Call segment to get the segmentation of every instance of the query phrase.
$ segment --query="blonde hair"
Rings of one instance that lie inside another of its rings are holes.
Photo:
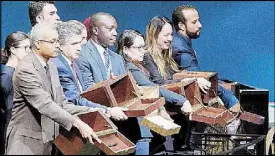
[[[169,68],[177,73],[179,69],[177,64],[172,57],[172,47],[170,46],[168,50],[165,50],[161,52],[160,53],[157,47],[157,42],[158,36],[162,29],[165,24],[167,23],[171,25],[173,28],[172,22],[166,17],[162,17],[156,16],[152,18],[146,27],[146,44],[148,48],[148,50],[156,64],[161,75],[161,76],[165,77],[167,74],[167,67],[171,67]]]

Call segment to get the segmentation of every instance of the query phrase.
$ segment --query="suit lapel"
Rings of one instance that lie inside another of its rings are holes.
[[[77,81],[74,76],[72,72],[71,68],[67,61],[65,60],[64,55],[63,57],[60,53],[58,56],[58,57],[61,62],[65,65],[66,69],[68,69],[71,75],[70,75],[73,79],[76,86],[77,84],[76,85]]]
[[[49,80],[45,69],[39,61],[36,55],[35,57],[35,54],[30,54],[32,58],[35,69],[37,70],[43,81],[42,83],[43,83],[45,88],[50,92],[51,92],[51,86],[52,86],[50,81]],[[50,69],[51,75],[51,80],[52,78],[52,73]]]
[[[79,68],[78,68],[77,64],[73,61],[73,62],[76,72],[78,78],[82,88],[85,88],[85,85],[83,80],[82,75]]]
[[[57,81],[59,81],[59,77],[56,78],[56,75],[58,75],[58,73],[55,73],[53,68],[56,68],[56,66],[50,62],[48,62],[49,66],[50,73],[51,77],[52,90],[54,98],[55,99],[57,99],[56,84],[56,82],[55,82],[57,78]]]
[[[99,52],[95,46],[92,42],[93,41],[88,41],[88,46],[90,54],[96,62],[98,65],[102,75],[103,79],[106,80],[107,78],[106,70],[103,62]]]

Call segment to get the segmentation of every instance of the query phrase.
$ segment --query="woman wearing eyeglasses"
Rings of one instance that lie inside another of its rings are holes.
[[[1,87],[3,88],[4,92],[4,97],[6,97],[7,118],[5,127],[6,127],[11,117],[11,112],[13,104],[13,84],[12,80],[13,74],[18,63],[25,56],[29,53],[30,49],[30,42],[29,37],[25,33],[20,31],[16,31],[8,35],[5,41],[5,45],[4,52],[8,59],[7,63],[3,66],[1,73]]]
[[[139,86],[155,86],[156,84],[149,80],[149,71],[144,68],[142,64],[143,58],[146,54],[147,50],[143,36],[139,32],[135,30],[125,30],[118,38],[117,48],[117,52],[123,57],[125,61],[126,67],[132,74],[135,80]],[[160,86],[160,96],[165,97],[166,102],[165,107],[167,110],[177,112],[182,115],[182,114],[191,112],[192,108],[188,100],[183,96],[168,90]],[[188,123],[185,119],[187,118],[182,118],[178,121],[173,114],[172,118],[176,123],[182,126],[180,131],[180,135],[176,135],[178,140],[185,142],[186,135],[184,131],[187,131]],[[155,143],[151,142],[150,147]]]

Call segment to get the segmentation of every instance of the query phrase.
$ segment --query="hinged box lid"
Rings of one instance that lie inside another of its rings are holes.
[[[198,72],[186,71],[182,71],[178,73],[176,73],[173,75],[173,79],[177,79],[192,78],[194,77],[195,78],[203,77],[204,78],[211,82],[211,86],[209,90],[208,90],[206,94],[202,93],[203,97],[203,101],[204,103],[208,103],[211,99],[216,97],[217,95],[218,97],[218,73],[214,72]]]
[[[154,115],[156,116],[147,116],[143,118],[142,123],[143,126],[147,127],[153,131],[163,136],[169,136],[174,134],[178,134],[180,130],[181,126],[178,125],[164,118],[159,115]]]
[[[135,152],[135,145],[131,141],[126,138],[120,133],[117,131],[117,127],[110,121],[110,119],[100,112],[96,111],[97,112],[91,112],[83,114],[79,114],[78,117],[84,122],[90,126],[98,136],[102,143],[100,144],[94,139],[94,144],[106,154],[127,154]],[[93,145],[89,143],[87,139],[82,138],[81,134],[80,134],[79,130],[73,127],[70,132],[61,127],[60,133],[54,141],[54,143],[61,152],[65,155],[91,154],[93,149]]]
[[[125,75],[121,76],[114,80],[107,80],[99,83],[90,88],[85,92],[84,92],[80,95],[93,102],[94,102],[110,107],[116,107],[116,106],[129,108],[128,109],[128,110],[123,112],[129,117],[133,117],[144,116],[153,111],[157,109],[165,104],[165,102],[164,98],[162,98],[142,99],[140,95],[137,87],[136,82],[133,78],[131,73],[129,71],[127,75]]]

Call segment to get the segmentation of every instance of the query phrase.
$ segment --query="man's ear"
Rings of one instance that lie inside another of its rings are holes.
[[[10,50],[11,54],[15,55],[15,47],[11,47]]]
[[[186,25],[181,22],[180,23],[179,21],[178,26],[180,29],[180,30],[185,31],[186,29]]]
[[[35,48],[35,49],[39,50],[40,49],[40,45],[36,40],[35,42],[34,40],[33,45]]]
[[[44,19],[42,14],[39,14],[36,18],[36,22],[39,23],[41,23],[43,19]]]
[[[125,46],[123,46],[123,53],[127,54],[126,53],[128,52],[128,48]]]
[[[98,35],[98,31],[99,31],[98,27],[93,27],[92,29],[92,33],[97,36]]]

